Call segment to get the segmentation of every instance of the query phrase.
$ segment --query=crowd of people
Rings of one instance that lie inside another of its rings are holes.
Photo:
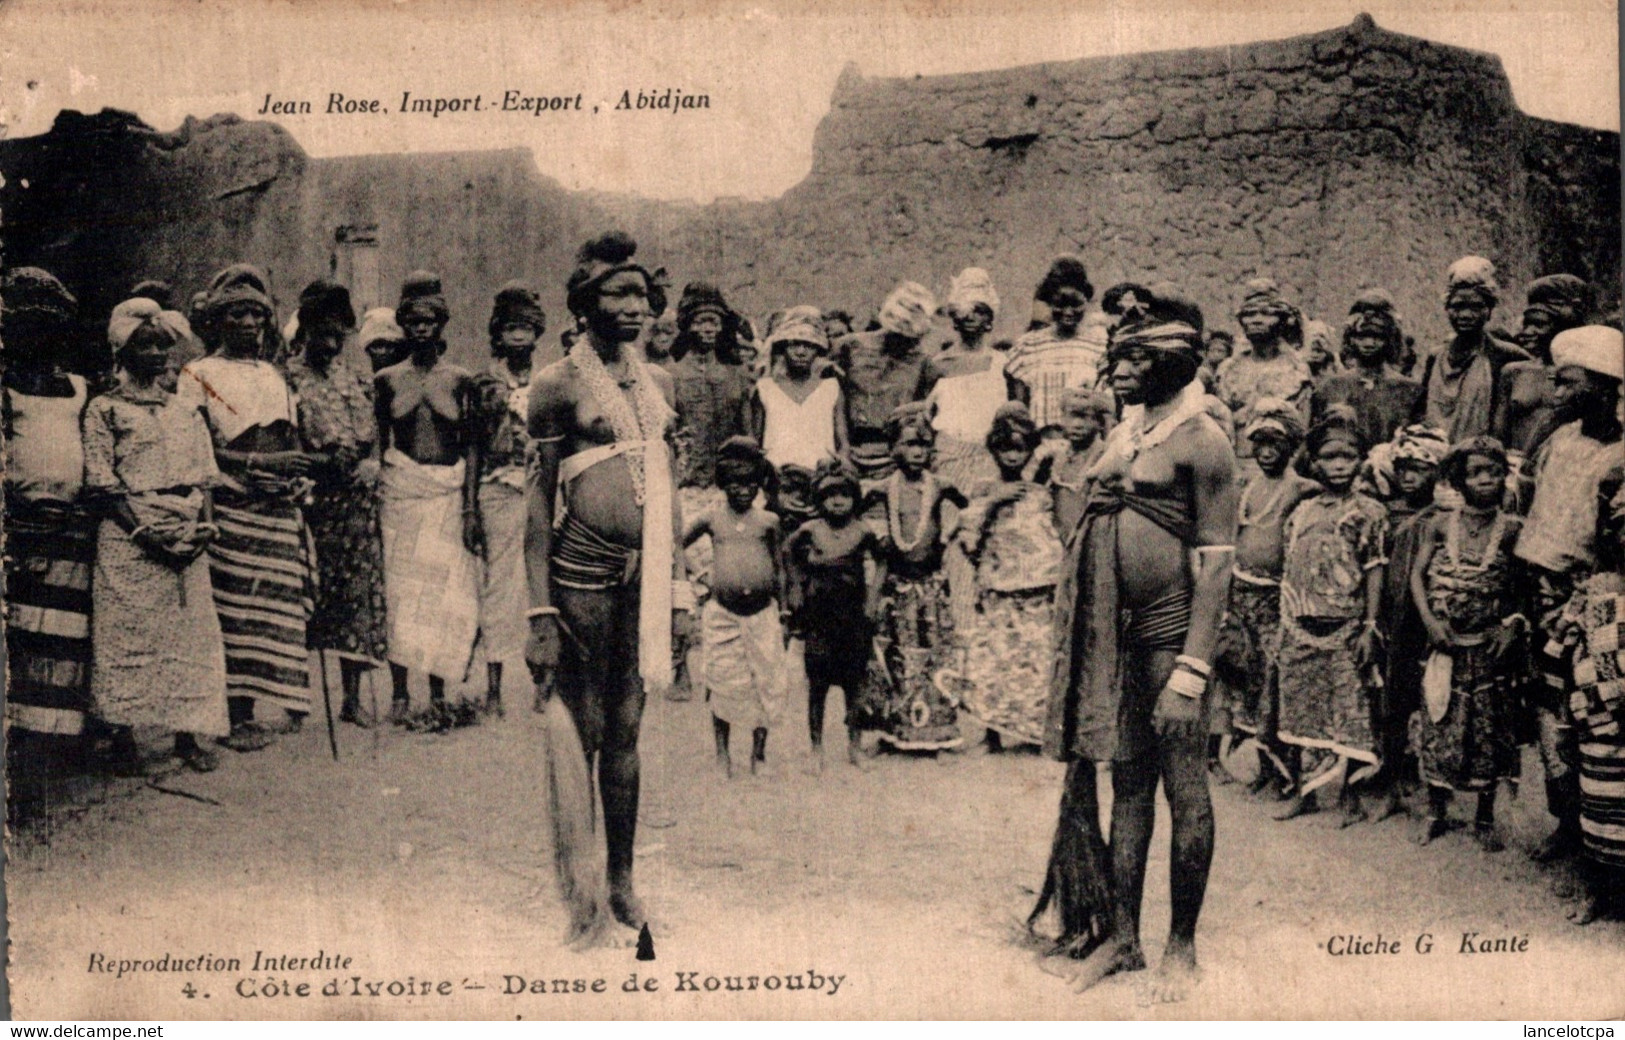
[[[572,712],[603,794],[612,910],[625,925],[642,923],[631,885],[639,722],[647,694],[706,703],[721,771],[733,775],[733,733],[750,731],[749,769],[761,767],[796,684],[805,684],[813,769],[821,769],[828,693],[842,690],[847,762],[868,769],[874,756],[1037,746],[1070,763],[1044,896],[1061,921],[1052,951],[1091,962],[1093,977],[1138,967],[1138,903],[1159,777],[1174,811],[1174,953],[1194,966],[1194,931],[1213,847],[1209,783],[1242,782],[1284,822],[1313,813],[1334,788],[1343,826],[1414,810],[1423,845],[1451,833],[1454,795],[1473,796],[1472,835],[1487,852],[1501,851],[1496,792],[1519,778],[1521,745],[1538,745],[1555,830],[1533,856],[1586,858],[1591,896],[1576,920],[1618,911],[1625,860],[1625,702],[1620,320],[1599,315],[1596,288],[1566,273],[1529,282],[1515,332],[1495,323],[1503,294],[1490,260],[1465,256],[1444,273],[1448,340],[1418,344],[1385,291],[1361,292],[1338,326],[1311,319],[1268,277],[1242,284],[1232,333],[1171,284],[1120,283],[1097,296],[1080,257],[1058,256],[1033,291],[1029,329],[1013,342],[992,339],[1002,302],[985,270],[966,268],[940,301],[919,282],[897,285],[861,329],[848,313],[800,303],[753,322],[711,284],[690,281],[670,307],[663,272],[642,267],[623,233],[587,242],[567,283],[570,314],[555,363],[533,364],[549,324],[533,288],[514,281],[493,294],[489,367],[471,372],[445,359],[449,308],[434,273],[408,276],[396,306],[356,315],[346,287],[321,278],[304,287],[284,327],[267,277],[248,263],[225,267],[181,315],[166,284],[143,282],[108,317],[106,370],[67,372],[77,303],[47,271],[17,267],[4,276],[6,568],[13,766],[34,734],[94,742],[120,772],[144,769],[134,727],[167,730],[184,767],[215,770],[218,747],[253,753],[313,710],[311,650],[339,658],[342,722],[443,728],[502,713],[503,662],[528,660],[542,701],[557,693]],[[1108,844],[1100,833],[1094,765],[1110,762],[1116,796]],[[362,704],[362,676],[388,665],[390,708]],[[485,699],[447,702],[483,656]],[[409,677],[427,676],[429,705],[412,710]],[[357,330],[371,373],[343,356]]]

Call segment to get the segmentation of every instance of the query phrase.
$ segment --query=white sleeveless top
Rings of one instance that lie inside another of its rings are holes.
[[[812,469],[824,459],[835,455],[834,418],[839,389],[836,379],[823,379],[812,393],[802,402],[795,401],[770,377],[763,377],[755,386],[765,414],[762,449],[767,459],[776,468],[792,464]]]
[[[937,381],[928,399],[934,407],[933,428],[941,435],[979,444],[985,440],[996,411],[1009,399],[1003,358],[995,355],[986,371],[943,377]]]
[[[5,473],[7,492],[21,501],[68,503],[76,498],[84,483],[84,456],[80,422],[88,400],[87,383],[81,376],[69,374],[68,379],[74,392],[70,397],[26,396],[7,387],[4,392],[10,400],[13,428],[11,443],[7,446]]]

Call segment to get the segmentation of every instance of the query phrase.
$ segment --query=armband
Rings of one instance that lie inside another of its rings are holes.
[[[525,615],[527,620],[531,620],[539,617],[552,617],[556,618],[560,616],[560,612],[558,608],[554,606],[542,606],[528,609]]]
[[[696,597],[692,583],[686,580],[672,580],[672,609],[691,612],[696,608]]]
[[[1209,553],[1234,553],[1236,547],[1232,544],[1224,545],[1209,545],[1197,546],[1193,551],[1198,555]]]
[[[1185,668],[1204,679],[1210,678],[1212,673],[1211,665],[1206,661],[1187,655],[1176,656],[1176,664]]]
[[[1196,699],[1201,697],[1205,691],[1207,683],[1203,677],[1188,671],[1176,669],[1170,676],[1166,684],[1167,688],[1184,697],[1191,699]]]

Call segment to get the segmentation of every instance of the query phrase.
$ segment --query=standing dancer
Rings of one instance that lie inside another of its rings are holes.
[[[610,232],[583,245],[567,285],[567,306],[586,326],[566,357],[546,367],[533,378],[528,427],[537,444],[536,472],[529,485],[526,556],[531,608],[526,658],[536,680],[539,707],[557,692],[578,731],[589,769],[596,764],[607,853],[608,911],[625,927],[636,930],[647,918],[633,885],[633,855],[640,785],[639,732],[647,693],[662,695],[671,682],[674,626],[686,635],[692,598],[676,543],[680,522],[671,449],[674,391],[669,375],[633,356],[632,348],[650,314],[650,296],[659,289],[655,275],[633,260],[637,245],[623,232]],[[573,906],[572,934],[581,939],[598,939],[609,924],[600,905],[586,901]]]
[[[1056,902],[1063,929],[1055,952],[1087,957],[1074,977],[1081,990],[1114,973],[1142,969],[1140,906],[1160,780],[1172,813],[1170,935],[1150,993],[1158,1002],[1184,999],[1197,974],[1195,928],[1205,894],[1215,835],[1205,765],[1205,691],[1233,564],[1237,502],[1235,456],[1227,440],[1206,412],[1202,384],[1195,378],[1201,355],[1200,311],[1168,292],[1153,299],[1146,313],[1114,331],[1110,354],[1113,389],[1128,406],[1091,475],[1093,484],[1084,519],[1071,541],[1057,597],[1057,644],[1045,751],[1069,763],[1045,890]],[[1109,887],[1101,869],[1108,859],[1100,844],[1094,766],[1111,761],[1113,787]]]

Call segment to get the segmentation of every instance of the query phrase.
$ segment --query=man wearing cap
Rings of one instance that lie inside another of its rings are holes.
[[[444,703],[446,678],[465,679],[478,630],[478,554],[483,548],[473,484],[466,479],[469,431],[466,416],[472,388],[471,373],[443,359],[447,346],[442,334],[450,316],[437,274],[419,270],[404,281],[395,319],[405,332],[410,356],[375,375],[376,404],[383,466],[381,489],[389,659],[392,682],[391,720],[403,724],[409,712],[409,670],[427,673],[432,703]]]
[[[1171,808],[1171,927],[1152,990],[1157,1001],[1182,1000],[1196,979],[1195,931],[1213,855],[1214,827],[1206,773],[1207,692],[1219,626],[1228,598],[1237,529],[1236,461],[1230,444],[1206,411],[1202,385],[1195,377],[1201,358],[1200,310],[1174,292],[1160,290],[1139,315],[1114,329],[1110,354],[1113,390],[1128,407],[1088,475],[1092,483],[1082,522],[1072,536],[1057,595],[1057,641],[1045,751],[1069,764],[1045,891],[1033,916],[1054,898],[1063,924],[1056,953],[1085,957],[1074,978],[1081,990],[1114,973],[1141,970],[1140,905],[1160,781]],[[1099,847],[1094,768],[1099,761],[1112,763],[1113,801],[1109,855]],[[1094,875],[1109,862],[1109,880]]]
[[[1595,568],[1598,490],[1602,479],[1620,462],[1621,430],[1618,409],[1621,381],[1625,374],[1625,338],[1614,328],[1592,325],[1567,330],[1552,338],[1551,350],[1555,374],[1555,420],[1560,424],[1538,449],[1527,476],[1533,483],[1533,498],[1514,552],[1531,567],[1534,589],[1537,660],[1543,681],[1535,695],[1541,758],[1545,768],[1548,809],[1558,820],[1557,830],[1532,854],[1539,861],[1557,860],[1578,851],[1581,837],[1577,747],[1565,704],[1566,680],[1558,622],[1571,593]]]
[[[1452,443],[1490,433],[1493,406],[1505,365],[1530,359],[1526,351],[1486,330],[1500,293],[1494,265],[1484,257],[1466,256],[1449,266],[1446,278],[1445,309],[1453,331],[1452,340],[1428,357],[1421,376],[1422,392],[1413,411],[1412,420],[1445,430]]]
[[[836,365],[844,373],[843,384],[850,457],[862,480],[875,480],[889,475],[893,467],[885,424],[898,405],[924,399],[931,390],[934,376],[919,342],[931,331],[937,302],[929,291],[917,282],[903,282],[888,295],[879,312],[880,330],[854,334],[839,341],[834,348]]]
[[[567,284],[567,306],[586,329],[564,358],[539,371],[532,382],[527,427],[536,444],[536,467],[529,488],[526,548],[531,630],[525,654],[536,682],[539,709],[556,693],[570,713],[590,762],[596,764],[607,852],[608,909],[620,924],[634,930],[645,923],[645,912],[633,889],[633,858],[640,785],[639,732],[647,695],[663,695],[672,682],[674,635],[686,635],[693,596],[676,543],[681,531],[672,448],[675,393],[669,373],[640,359],[636,345],[652,312],[651,297],[662,292],[658,275],[634,260],[637,245],[623,232],[608,232],[583,245]],[[600,937],[608,923],[595,905],[571,922],[575,938]]]
[[[1528,285],[1519,344],[1532,355],[1532,360],[1511,362],[1502,369],[1491,421],[1493,433],[1511,455],[1527,459],[1556,427],[1554,369],[1551,363],[1551,342],[1558,333],[1587,323],[1595,309],[1595,291],[1588,283],[1572,275],[1558,274],[1536,279]]]
[[[490,367],[472,380],[470,455],[465,480],[475,485],[464,496],[476,503],[483,555],[480,576],[479,642],[487,663],[487,712],[500,714],[504,662],[522,657],[527,633],[524,616],[527,605],[523,549],[526,521],[525,484],[532,443],[526,429],[533,353],[546,328],[546,318],[537,293],[522,282],[509,282],[496,293],[488,326],[492,357]]]
[[[1288,301],[1273,278],[1250,279],[1245,285],[1236,316],[1249,345],[1220,364],[1216,372],[1214,393],[1231,411],[1236,428],[1244,428],[1250,423],[1252,404],[1262,398],[1278,398],[1296,406],[1306,421],[1309,413],[1313,376],[1298,350],[1302,336],[1302,315],[1298,308]],[[1238,450],[1242,456],[1250,455],[1250,447],[1244,440]]]

